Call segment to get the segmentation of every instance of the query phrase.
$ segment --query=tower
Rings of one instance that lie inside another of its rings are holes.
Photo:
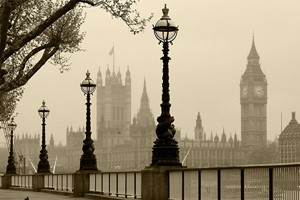
[[[124,140],[129,139],[129,132],[131,121],[131,81],[130,72],[128,68],[127,70],[124,85],[122,82],[122,76],[119,69],[117,75],[113,66],[112,73],[110,70],[108,65],[106,72],[105,79],[103,82],[102,75],[100,68],[97,75],[97,137],[97,143],[102,147],[111,147],[117,144],[122,144]]]
[[[259,61],[260,59],[255,46],[254,37],[253,38],[251,49],[249,54],[247,58],[247,66],[245,71],[241,78],[240,85],[240,93],[241,115],[241,140],[242,146],[245,146],[254,148],[265,147],[267,143],[267,80],[265,74],[262,72]]]
[[[195,140],[198,141],[202,141],[204,140],[203,133],[202,119],[201,118],[200,113],[199,111],[197,117],[196,121],[196,125],[194,129],[195,135]]]
[[[133,123],[130,130],[130,135],[134,142],[134,146],[135,150],[134,151],[135,165],[138,169],[142,169],[143,168],[148,164],[151,159],[151,154],[148,152],[151,152],[153,144],[153,142],[156,138],[155,129],[156,128],[155,123],[154,117],[149,104],[149,99],[147,93],[146,85],[146,81],[144,79],[144,83],[142,95],[140,101],[140,107],[136,115],[137,116],[133,118]]]
[[[144,79],[143,91],[140,102],[140,108],[137,114],[137,118],[139,125],[145,127],[149,127],[154,128],[151,134],[154,134],[155,136],[155,124],[153,115],[151,109],[150,110],[149,100],[146,87],[146,82]]]
[[[150,108],[149,103],[149,99],[147,94],[146,85],[146,81],[144,80],[143,92],[140,101],[140,107],[137,113],[136,117],[133,118],[133,123],[131,126],[130,135],[133,140],[134,138],[135,144],[136,142],[138,147],[140,145],[145,147],[146,146],[150,149],[151,149],[153,145],[153,141],[155,140],[155,124],[154,117]]]

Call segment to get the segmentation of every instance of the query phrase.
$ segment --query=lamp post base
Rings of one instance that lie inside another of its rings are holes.
[[[177,141],[173,139],[169,139],[167,142],[159,139],[158,139],[153,143],[155,143],[152,149],[153,149],[152,154],[152,162],[150,166],[182,166],[179,159],[179,148],[177,144]]]
[[[17,174],[16,169],[14,162],[14,157],[13,156],[9,156],[7,168],[6,166],[6,174]]]
[[[50,170],[50,165],[48,161],[47,161],[42,162],[41,160],[38,164],[38,168],[37,173],[51,173]]]
[[[79,169],[80,171],[85,170],[98,171],[97,164],[96,156],[93,154],[88,155],[84,154],[83,154],[80,160],[80,169]]]
[[[44,143],[46,142],[43,142],[42,147],[42,151],[41,149],[40,154],[39,156],[40,160],[38,164],[37,174],[38,173],[51,173],[50,170],[50,165],[48,159],[48,153],[46,149],[46,145]],[[41,137],[45,138],[45,132],[43,132],[43,136]],[[45,141],[44,139],[43,141]]]

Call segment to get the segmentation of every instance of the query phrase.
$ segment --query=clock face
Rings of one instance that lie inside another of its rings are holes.
[[[255,95],[259,97],[262,97],[264,95],[264,91],[262,87],[260,86],[256,86],[254,90]]]
[[[242,97],[245,97],[247,95],[248,91],[248,90],[247,86],[246,86],[242,88]]]

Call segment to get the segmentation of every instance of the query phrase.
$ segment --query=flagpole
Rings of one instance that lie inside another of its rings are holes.
[[[113,71],[115,71],[115,54],[114,43],[113,46]]]
[[[281,113],[281,134],[282,132],[282,111]]]

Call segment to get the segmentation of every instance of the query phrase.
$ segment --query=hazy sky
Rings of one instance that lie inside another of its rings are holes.
[[[268,79],[268,92],[267,119],[268,139],[272,139],[280,133],[280,113],[283,112],[283,127],[291,120],[291,111],[297,111],[296,115],[300,116],[300,11],[300,0],[281,1],[275,0],[221,0],[151,1],[141,0],[138,6],[142,14],[146,16],[153,12],[155,16],[144,32],[138,35],[132,35],[124,23],[111,17],[103,11],[96,8],[87,9],[87,18],[81,29],[86,32],[86,36],[81,46],[86,50],[70,55],[71,70],[61,74],[57,68],[49,63],[32,78],[27,85],[23,98],[17,108],[18,115],[15,120],[18,125],[16,133],[21,135],[27,133],[32,135],[41,132],[41,120],[38,115],[37,111],[44,99],[51,112],[46,122],[47,143],[52,133],[56,144],[60,141],[64,144],[67,125],[77,129],[85,124],[85,97],[81,91],[79,86],[85,77],[86,69],[90,70],[92,78],[96,81],[96,75],[99,68],[104,75],[108,64],[112,70],[112,58],[108,53],[115,43],[115,55],[116,69],[120,68],[123,80],[128,65],[131,72],[132,82],[132,118],[137,112],[143,87],[143,81],[145,77],[152,110],[155,117],[160,116],[162,63],[159,59],[162,55],[162,47],[153,35],[152,26],[162,15],[161,10],[166,2],[170,10],[169,14],[171,18],[179,27],[178,36],[170,48],[170,69],[171,113],[175,118],[174,125],[182,130],[183,135],[194,136],[194,129],[197,112],[201,113],[204,128],[207,133],[221,133],[224,126],[227,135],[236,131],[240,139],[240,109],[239,84],[241,76],[246,68],[247,56],[251,47],[253,31],[255,35],[256,48],[260,56],[261,67]],[[96,126],[95,107],[96,95],[92,97],[92,130],[95,134]]]

